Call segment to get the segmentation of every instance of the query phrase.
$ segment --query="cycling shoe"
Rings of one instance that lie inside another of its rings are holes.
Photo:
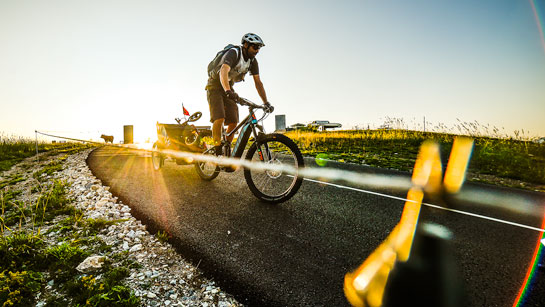
[[[234,172],[238,169],[236,167],[232,166],[220,166],[220,168],[221,170],[226,172],[229,173]]]

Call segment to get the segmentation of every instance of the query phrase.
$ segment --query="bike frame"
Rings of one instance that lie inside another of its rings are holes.
[[[237,158],[241,157],[252,133],[254,136],[254,141],[258,141],[263,134],[263,129],[258,125],[258,121],[256,117],[254,112],[254,108],[250,106],[249,109],[249,115],[237,125],[235,129],[228,133],[223,134],[224,141],[226,141],[226,138],[233,135],[240,129],[241,129],[239,136],[237,140],[231,153],[231,157]],[[265,151],[266,151],[268,160],[271,160],[271,155],[267,145],[265,143]],[[260,160],[264,161],[264,157],[260,147],[257,148]]]

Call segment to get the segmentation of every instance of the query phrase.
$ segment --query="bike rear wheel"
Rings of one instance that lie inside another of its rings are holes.
[[[263,201],[271,203],[280,203],[289,200],[297,192],[301,185],[303,179],[299,174],[298,170],[304,167],[304,161],[301,153],[297,146],[292,140],[285,136],[280,134],[270,134],[265,136],[251,145],[246,155],[245,159],[255,163],[264,163],[270,166],[278,166],[273,170],[259,170],[245,167],[244,172],[245,178],[252,193],[258,198]]]
[[[159,150],[159,147],[156,141],[153,145],[152,158],[152,162],[154,170],[159,170],[164,165],[164,161],[165,159],[164,155],[159,152],[156,151]]]
[[[219,175],[220,169],[219,165],[217,163],[210,161],[196,161],[195,164],[195,168],[197,173],[201,179],[206,181],[210,181],[214,179]],[[203,155],[213,155],[215,156],[214,148],[212,147],[204,152]]]

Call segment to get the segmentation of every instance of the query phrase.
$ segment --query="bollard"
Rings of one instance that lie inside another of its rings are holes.
[[[124,144],[132,144],[133,142],[133,125],[125,125],[124,128]]]

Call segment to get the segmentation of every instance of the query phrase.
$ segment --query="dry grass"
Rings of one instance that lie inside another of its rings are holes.
[[[427,132],[397,129],[367,130],[353,130],[322,132],[302,131],[290,131],[285,134],[297,143],[304,155],[313,156],[326,156],[330,159],[407,171],[412,171],[418,150],[423,141],[432,139],[440,144],[442,161],[446,165],[454,137],[462,135],[472,137],[475,143],[469,167],[471,173],[496,176],[502,178],[518,180],[541,185],[545,184],[545,144],[536,143],[526,136],[524,131],[515,131],[512,136],[500,133],[500,129],[481,126],[476,123],[460,123],[454,128],[462,133]],[[396,122],[396,126],[403,126],[403,122]],[[437,129],[445,129],[440,124]]]

